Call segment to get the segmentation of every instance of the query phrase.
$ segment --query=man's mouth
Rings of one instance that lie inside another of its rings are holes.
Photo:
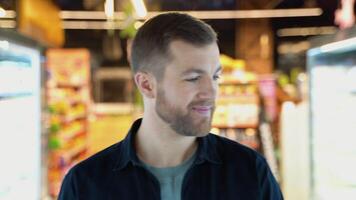
[[[192,107],[193,111],[194,111],[201,115],[207,116],[211,116],[210,115],[212,109],[212,106],[194,106]]]

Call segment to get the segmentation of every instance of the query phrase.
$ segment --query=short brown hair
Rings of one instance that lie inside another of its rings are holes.
[[[165,64],[171,57],[169,50],[169,44],[174,40],[181,40],[189,43],[195,46],[203,46],[217,41],[217,35],[213,29],[209,25],[204,22],[189,15],[175,12],[170,12],[168,13],[161,14],[150,19],[139,29],[133,41],[131,56],[131,65],[134,74],[140,71],[144,71],[151,72],[159,80],[162,78]]]

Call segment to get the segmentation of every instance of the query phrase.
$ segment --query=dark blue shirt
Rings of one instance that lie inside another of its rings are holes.
[[[280,189],[265,160],[261,155],[250,149],[233,141],[211,134],[198,138],[198,146],[196,158],[192,165],[185,175],[182,187],[182,200],[196,200],[200,199],[209,200],[279,200],[283,199]],[[137,120],[132,126],[126,138],[122,141],[113,145],[89,158],[75,166],[68,173],[63,182],[59,196],[59,200],[70,200],[74,199],[89,200],[107,200],[111,199],[120,200],[160,200],[160,190],[159,183],[151,173],[147,171],[138,158],[134,146],[134,141],[137,131],[141,124],[141,120]]]

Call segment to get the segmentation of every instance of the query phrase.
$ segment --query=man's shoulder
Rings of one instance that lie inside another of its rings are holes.
[[[75,165],[71,170],[73,172],[78,173],[83,172],[87,174],[88,173],[92,174],[93,173],[102,172],[106,170],[112,171],[117,163],[118,160],[120,155],[120,150],[122,143],[123,142],[119,142],[117,143],[112,145],[98,152],[84,160]]]
[[[248,147],[237,142],[224,137],[213,134],[208,134],[208,139],[213,142],[216,147],[218,152],[222,158],[223,158],[230,161],[233,160],[240,161],[241,159],[245,161],[250,161],[255,164],[256,159],[263,159],[263,156],[259,153],[249,147]]]
[[[87,197],[91,197],[89,199],[99,199],[97,195],[101,196],[106,187],[111,183],[114,173],[114,169],[120,157],[121,151],[122,142],[114,144],[82,161],[77,164],[69,170],[64,179],[62,183],[59,199],[79,199],[79,197],[74,197],[77,195],[83,197],[82,199],[88,199]],[[82,192],[79,194],[78,192]]]

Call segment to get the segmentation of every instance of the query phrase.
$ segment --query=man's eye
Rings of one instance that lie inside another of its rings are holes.
[[[195,82],[199,80],[199,77],[195,77],[191,78],[185,79],[186,81],[191,82]]]
[[[216,80],[220,79],[220,75],[217,75],[213,76],[213,79]]]

